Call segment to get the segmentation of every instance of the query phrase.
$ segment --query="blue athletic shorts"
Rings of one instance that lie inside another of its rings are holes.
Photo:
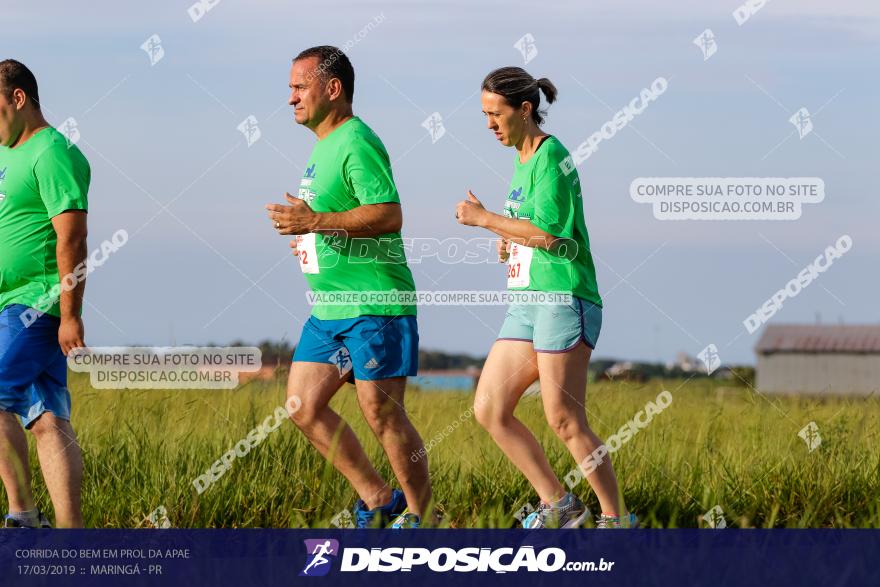
[[[45,313],[26,328],[20,317],[29,307],[19,304],[12,304],[0,311],[0,410],[17,414],[25,427],[29,428],[39,416],[47,411],[64,420],[70,420],[71,400],[67,385],[67,363],[58,341],[59,318]]]
[[[321,320],[311,316],[303,328],[301,338],[292,358],[292,362],[312,362],[334,364],[339,370],[340,378],[364,380],[379,380],[397,377],[416,376],[418,369],[418,332],[416,316],[375,316],[369,315],[349,319]]]
[[[573,296],[571,304],[510,304],[505,319],[498,336],[498,340],[516,340],[532,342],[535,352],[559,353],[572,350],[583,340],[590,348],[594,349],[599,337],[602,321],[602,307]]]

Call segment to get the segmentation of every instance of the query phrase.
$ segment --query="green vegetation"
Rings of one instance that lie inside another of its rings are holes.
[[[616,431],[664,389],[673,393],[673,403],[612,456],[628,504],[648,527],[692,527],[704,524],[700,517],[717,504],[723,509],[728,527],[880,527],[880,401],[875,398],[764,398],[748,389],[705,379],[653,381],[644,384],[609,382],[590,384],[587,416],[602,438]],[[85,463],[84,505],[86,524],[93,527],[143,527],[151,511],[163,505],[173,527],[326,527],[336,513],[351,506],[356,498],[343,478],[312,449],[291,422],[286,422],[246,455],[234,461],[229,471],[199,496],[192,482],[283,403],[284,380],[251,383],[235,391],[109,391],[92,389],[84,376],[72,375],[74,422],[83,448]],[[428,455],[437,499],[446,524],[457,527],[510,527],[516,523],[512,514],[528,501],[537,506],[535,494],[471,416],[471,394],[447,392],[411,392],[406,407],[427,443],[434,439]],[[546,425],[538,396],[524,399],[516,414],[537,434],[561,479],[575,463]],[[352,425],[386,479],[391,473],[378,445],[358,412],[353,387],[345,386],[332,403]],[[816,422],[823,442],[812,453],[797,433],[812,420]],[[598,504],[584,481],[574,489],[597,514]],[[38,471],[34,477],[40,506],[50,510],[47,492]]]

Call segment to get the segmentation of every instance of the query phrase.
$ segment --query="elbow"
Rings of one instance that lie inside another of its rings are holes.
[[[392,213],[387,215],[384,228],[386,233],[394,233],[401,232],[403,224],[402,210],[400,206],[395,206]]]
[[[57,248],[60,250],[71,250],[76,251],[84,249],[87,247],[87,230],[81,230],[71,231],[57,234]]]

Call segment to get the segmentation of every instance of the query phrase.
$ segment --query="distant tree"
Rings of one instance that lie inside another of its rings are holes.
[[[294,347],[283,341],[277,341],[265,340],[256,345],[261,350],[262,358],[263,365],[284,366],[291,361],[293,353]]]
[[[730,370],[733,375],[732,382],[743,386],[754,387],[756,375],[756,371],[754,367],[745,365],[747,366],[739,366],[731,367]]]
[[[458,370],[473,367],[481,369],[485,361],[485,357],[479,358],[463,354],[450,354],[440,351],[436,351],[424,349],[420,349],[419,354],[419,366],[420,370]]]

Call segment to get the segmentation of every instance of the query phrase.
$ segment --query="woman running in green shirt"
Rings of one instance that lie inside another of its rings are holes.
[[[579,527],[590,514],[581,500],[563,487],[533,434],[513,415],[517,403],[529,385],[539,378],[544,411],[549,424],[568,449],[598,497],[603,512],[597,520],[597,527],[633,527],[637,518],[624,510],[612,464],[603,446],[588,424],[584,404],[589,360],[601,329],[602,309],[585,223],[578,175],[563,144],[540,128],[544,118],[539,110],[541,91],[551,104],[558,91],[547,78],[536,79],[519,67],[505,67],[492,72],[483,80],[481,101],[488,127],[502,145],[516,148],[513,177],[502,215],[487,211],[470,190],[467,199],[457,205],[456,217],[461,224],[485,228],[498,235],[499,260],[508,263],[508,289],[537,297],[542,292],[558,296],[557,301],[537,302],[533,299],[512,303],[482,371],[475,398],[475,415],[510,460],[519,468],[537,492],[542,504],[522,522],[525,528],[558,527]]]

